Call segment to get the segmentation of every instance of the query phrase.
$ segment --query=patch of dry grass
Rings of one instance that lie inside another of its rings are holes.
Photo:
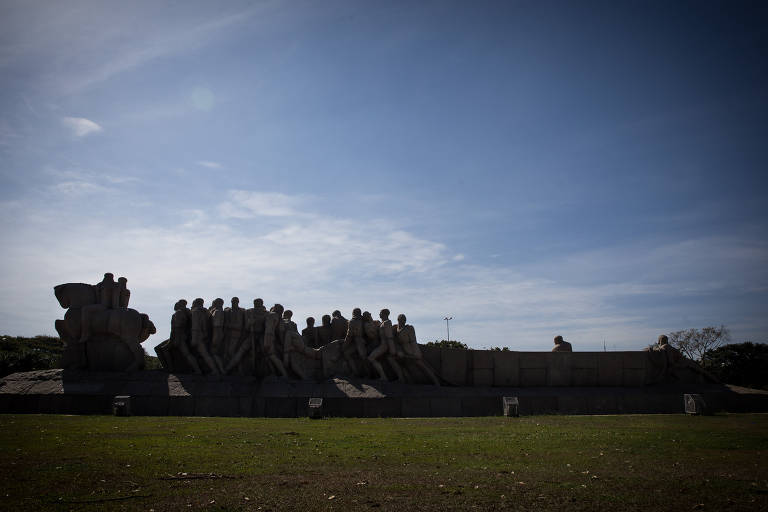
[[[212,510],[448,510],[517,508],[544,510],[593,510],[598,509],[649,510],[768,510],[768,415],[733,415],[694,418],[681,415],[613,416],[546,416],[514,418],[348,419],[184,418],[30,415],[0,415],[0,510],[164,510],[205,508]]]

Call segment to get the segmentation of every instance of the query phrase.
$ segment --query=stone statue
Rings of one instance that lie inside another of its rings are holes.
[[[231,307],[225,308],[225,342],[227,358],[230,359],[238,351],[241,342],[245,335],[246,329],[245,309],[239,307],[239,298],[234,296],[231,300]]]
[[[320,352],[305,345],[302,337],[298,332],[297,325],[291,319],[293,313],[289,310],[285,310],[284,315],[285,332],[284,330],[283,356],[282,360],[284,368],[293,372],[302,380],[307,380],[308,378],[299,360],[300,357],[306,357],[310,359],[320,359]]]
[[[393,328],[390,318],[389,320],[390,311],[386,308],[381,310],[380,315],[381,322],[378,328],[379,345],[368,355],[368,360],[379,375],[379,380],[387,380],[386,374],[379,360],[382,356],[386,356],[387,360],[397,376],[397,381],[401,382],[405,382],[405,378],[401,368],[395,358],[398,354],[395,344]],[[399,356],[404,357],[401,351]],[[371,322],[372,325],[376,325]]]
[[[331,325],[331,340],[335,340],[344,339],[346,336],[348,328],[348,323],[347,319],[342,316],[339,310],[335,310],[332,314]]]
[[[264,355],[277,373],[283,377],[287,376],[286,371],[281,360],[278,356],[277,345],[278,341],[278,328],[281,323],[281,319],[283,311],[283,307],[279,304],[275,304],[266,315],[262,349]]]
[[[704,379],[713,382],[719,382],[717,378],[694,361],[687,358],[676,348],[669,344],[668,336],[664,335],[660,335],[655,345],[645,348],[649,355],[651,366],[655,370],[655,374],[649,379],[653,382],[668,381],[680,381],[687,382]]]
[[[54,287],[54,293],[61,306],[67,309],[63,320],[56,320],[55,327],[65,345],[62,361],[63,368],[76,369],[114,371],[134,371],[144,368],[144,352],[140,344],[157,331],[147,315],[127,308],[129,292],[125,287],[127,280],[122,277],[115,283],[113,274],[105,273],[102,281],[96,285],[81,283],[68,283]]]
[[[261,298],[257,298],[253,302],[254,307],[246,311],[246,324],[251,343],[252,357],[252,362],[254,370],[257,368],[257,361],[258,355],[261,351],[265,328],[265,321],[267,313],[266,309]]]
[[[314,325],[315,321],[314,317],[308,317],[306,320],[306,328],[303,329],[301,333],[302,339],[305,346],[312,348],[319,348],[317,327],[316,329]]]
[[[210,310],[209,308],[211,333],[210,346],[210,351],[211,355],[216,362],[218,367],[223,371],[224,367],[222,358],[226,357],[225,334],[226,316],[223,307],[224,301],[220,298],[216,298],[212,303]]]
[[[552,348],[552,352],[572,352],[572,346],[569,342],[565,341],[562,336],[559,335],[554,337],[554,347]]]
[[[333,341],[331,319],[330,315],[322,315],[321,325],[317,329],[317,339],[318,347],[322,347]]]
[[[186,300],[181,299],[174,305],[174,313],[171,319],[171,331],[170,338],[155,347],[155,351],[163,367],[172,372],[201,374],[202,371],[195,357],[190,350],[191,326],[191,313]]]
[[[441,385],[434,372],[430,367],[423,359],[421,352],[416,339],[415,330],[412,325],[406,324],[406,317],[403,313],[398,316],[398,323],[395,332],[395,337],[401,349],[404,359],[414,364],[425,373],[435,386]]]
[[[193,352],[205,363],[208,373],[216,375],[223,373],[223,369],[218,359],[212,356],[208,349],[210,326],[210,313],[204,306],[204,300],[201,298],[197,298],[193,301],[190,313],[191,322],[190,335],[190,346]]]
[[[353,356],[357,355],[363,362],[367,361],[367,354],[365,341],[363,337],[363,328],[362,317],[360,308],[355,308],[352,314],[352,318],[347,322],[348,328],[344,339],[344,343],[342,351],[343,356],[350,369],[354,375],[361,376]]]

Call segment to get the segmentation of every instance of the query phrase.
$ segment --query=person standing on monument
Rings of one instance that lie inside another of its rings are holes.
[[[416,339],[415,330],[412,325],[406,324],[406,317],[403,313],[398,316],[398,323],[396,329],[395,337],[401,348],[404,358],[411,361],[425,373],[436,387],[441,385],[434,372],[424,360]]]
[[[383,308],[380,313],[381,324],[378,326],[379,336],[379,343],[378,347],[374,349],[368,357],[368,360],[379,375],[380,380],[388,380],[381,364],[379,360],[382,356],[386,356],[387,360],[397,376],[396,382],[406,382],[402,369],[395,359],[397,352],[395,344],[392,322],[389,318],[390,312],[387,308]],[[402,357],[402,351],[400,355]]]
[[[559,335],[554,338],[554,347],[552,348],[552,352],[572,352],[572,345],[568,342],[564,340],[562,336]]]

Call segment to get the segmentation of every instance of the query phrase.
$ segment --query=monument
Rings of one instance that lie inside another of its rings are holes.
[[[65,347],[61,370],[16,373],[0,379],[0,412],[43,412],[160,415],[241,416],[465,416],[546,413],[568,414],[682,412],[683,396],[697,396],[707,404],[707,410],[768,411],[768,393],[722,385],[693,361],[686,359],[661,335],[656,345],[645,350],[617,352],[574,352],[570,344],[557,335],[552,351],[530,352],[454,349],[422,345],[402,312],[393,326],[389,309],[382,309],[376,321],[369,312],[355,307],[347,320],[339,310],[322,315],[319,327],[311,316],[300,333],[290,311],[277,302],[267,311],[261,298],[253,299],[253,308],[241,309],[239,297],[231,297],[229,308],[217,297],[207,309],[203,298],[194,298],[190,309],[186,299],[179,299],[173,307],[169,337],[155,348],[163,370],[142,371],[145,356],[140,344],[156,331],[148,316],[128,307],[130,296],[126,279],[107,273],[98,284],[70,283],[54,287],[56,300],[68,311],[54,323]]]

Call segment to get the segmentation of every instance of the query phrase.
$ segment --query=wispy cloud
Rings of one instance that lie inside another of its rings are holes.
[[[200,166],[202,166],[211,169],[220,169],[223,167],[221,163],[213,161],[200,160],[200,161],[195,162]]]
[[[62,120],[63,124],[77,137],[83,137],[93,133],[101,132],[103,129],[100,125],[93,121],[86,118],[74,117],[64,117]]]
[[[242,190],[231,190],[227,193],[229,199],[219,205],[219,214],[224,218],[235,218],[246,219],[260,216],[273,217],[288,217],[301,215],[300,208],[305,199],[301,196],[290,196],[282,193],[246,191]]]

